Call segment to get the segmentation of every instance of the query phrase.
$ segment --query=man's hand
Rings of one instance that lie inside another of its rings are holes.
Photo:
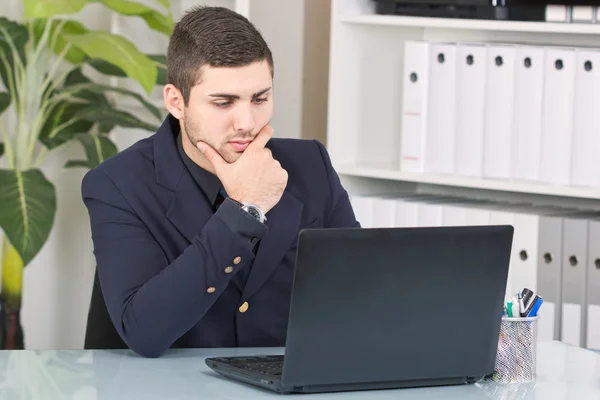
[[[197,146],[214,168],[216,174],[222,183],[229,197],[240,202],[245,202],[257,205],[265,214],[278,203],[287,184],[288,174],[281,166],[279,162],[273,158],[270,149],[265,148],[266,143],[270,140],[274,132],[270,125],[266,125],[249,145],[236,162],[228,164],[213,147],[204,142],[199,142]]]

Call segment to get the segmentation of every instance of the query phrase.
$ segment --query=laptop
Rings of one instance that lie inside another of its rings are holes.
[[[262,355],[206,358],[206,365],[225,377],[281,393],[311,393],[467,384],[471,384],[494,372],[494,368],[514,230],[511,225],[479,226],[349,229],[344,228],[304,230],[299,233],[298,248],[284,355]]]

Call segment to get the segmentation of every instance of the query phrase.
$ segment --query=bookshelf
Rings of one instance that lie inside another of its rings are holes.
[[[424,192],[448,193],[469,192],[479,197],[521,199],[542,203],[600,209],[600,187],[557,186],[543,183],[466,177],[454,175],[435,175],[424,173],[405,173],[400,170],[403,88],[404,40],[426,40],[444,42],[491,42],[545,45],[600,47],[600,24],[469,20],[382,15],[375,14],[375,4],[369,0],[332,0],[327,145],[334,165],[344,184],[351,193],[366,193],[407,189]]]

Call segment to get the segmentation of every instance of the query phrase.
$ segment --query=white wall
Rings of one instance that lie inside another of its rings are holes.
[[[66,170],[62,168],[66,160],[83,158],[83,152],[78,144],[74,143],[52,153],[42,167],[47,178],[55,184],[57,192],[57,216],[49,240],[24,273],[24,291],[22,317],[27,348],[46,349],[71,349],[82,348],[95,264],[90,236],[88,216],[80,196],[80,184],[85,171],[81,169]],[[275,89],[275,115],[273,120],[276,136],[285,137],[325,139],[326,122],[329,14],[329,0],[237,0],[240,5],[249,4],[250,18],[264,35],[274,53],[276,66]],[[144,52],[165,53],[168,39],[149,31],[140,20],[115,18],[100,5],[89,5],[76,17],[92,29],[107,29],[131,36]],[[114,135],[117,145],[122,149],[150,134],[142,130],[120,129]],[[1,0],[9,3],[0,9],[0,15],[19,18],[22,0]],[[192,0],[172,0],[173,10],[177,19],[183,10],[200,3]],[[205,2],[235,8],[236,0],[213,0]],[[156,89],[151,96],[161,102],[161,91]],[[151,4],[157,4],[152,0],[145,0]],[[324,23],[317,26],[318,19]]]

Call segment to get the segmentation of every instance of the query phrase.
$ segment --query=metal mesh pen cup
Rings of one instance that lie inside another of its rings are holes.
[[[537,337],[538,324],[539,316],[531,317],[516,318],[502,317],[497,353],[494,372],[491,379],[492,381],[505,383],[520,382],[530,382],[535,381],[536,375],[536,359]]]

